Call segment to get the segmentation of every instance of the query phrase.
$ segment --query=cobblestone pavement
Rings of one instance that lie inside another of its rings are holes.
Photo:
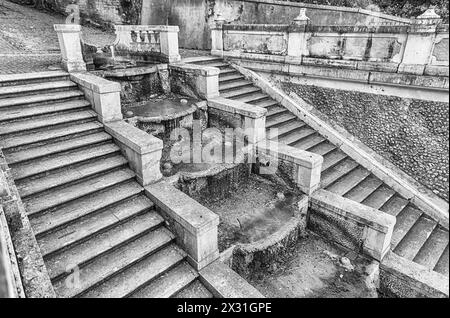
[[[19,5],[5,0],[0,2],[0,74],[24,73],[29,72],[46,71],[59,68],[60,62],[59,45],[57,35],[53,28],[53,24],[61,24],[65,22],[65,17],[61,15],[37,10],[31,7]],[[99,46],[103,46],[112,43],[115,35],[111,32],[107,32],[91,27],[83,27],[83,39],[89,43],[94,43]]]

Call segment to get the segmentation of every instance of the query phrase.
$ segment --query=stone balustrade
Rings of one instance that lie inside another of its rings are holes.
[[[448,50],[449,44],[448,25],[442,25],[440,17],[431,9],[415,19],[408,24],[395,21],[391,23],[370,23],[364,26],[358,25],[346,26],[334,25],[326,26],[312,25],[306,14],[306,9],[302,9],[300,14],[292,23],[280,25],[266,24],[226,24],[224,19],[219,16],[212,30],[212,54],[223,57],[256,59],[271,62],[282,62],[290,64],[316,65],[373,71],[395,72],[418,75],[448,76],[449,56]]]

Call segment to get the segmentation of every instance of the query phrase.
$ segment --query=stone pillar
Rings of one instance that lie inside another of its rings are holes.
[[[299,15],[294,20],[291,24],[289,28],[288,39],[288,57],[296,58],[300,58],[304,55],[308,55],[307,46],[307,40],[306,27],[310,20],[306,15],[306,9],[302,8]]]
[[[403,56],[401,64],[399,66],[398,72],[403,73],[419,75],[423,75],[425,67],[430,62],[436,35],[436,30],[437,24],[441,21],[440,17],[434,12],[434,8],[430,8],[421,15],[417,17],[409,28]]]
[[[171,83],[172,89],[181,93],[186,93],[190,90],[193,90],[196,96],[207,100],[219,96],[219,75],[220,71],[218,68],[185,63],[175,63],[169,66],[171,77]]]
[[[214,20],[214,24],[211,28],[211,37],[212,41],[211,50],[211,55],[213,55],[223,57],[223,24],[225,23],[225,19],[222,16],[220,12],[218,12],[217,15],[216,19]]]
[[[76,24],[58,24],[53,26],[57,33],[62,57],[63,68],[69,72],[81,72],[86,71],[86,65],[83,59],[82,49],[81,44],[81,26]]]
[[[166,57],[169,63],[173,63],[181,61],[181,57],[179,53],[178,36],[179,30],[179,26],[161,26],[160,37],[161,51],[162,55]]]

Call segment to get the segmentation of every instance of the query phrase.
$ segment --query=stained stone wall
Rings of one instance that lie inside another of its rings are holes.
[[[449,103],[436,102],[382,95],[296,84],[285,82],[280,85],[287,93],[294,92],[329,118],[327,119],[343,127],[363,142],[368,146],[444,199],[448,202],[449,182]]]

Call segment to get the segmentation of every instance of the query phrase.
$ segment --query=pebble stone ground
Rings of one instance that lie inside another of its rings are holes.
[[[28,6],[20,5],[4,0],[0,0],[0,74],[8,74],[23,73],[55,70],[60,69],[60,61],[61,59],[57,35],[53,28],[53,24],[61,24],[65,22],[65,17],[62,15],[41,11]],[[114,36],[113,32],[107,32],[91,27],[83,27],[83,38],[89,43],[94,43],[99,46],[106,45],[114,40]]]

